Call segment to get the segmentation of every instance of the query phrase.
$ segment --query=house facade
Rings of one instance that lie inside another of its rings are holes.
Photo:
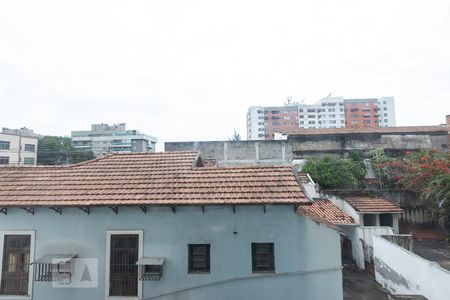
[[[0,134],[0,167],[14,165],[18,166],[21,165],[36,165],[37,159],[38,135],[32,132],[34,131],[26,128],[14,129],[3,128]]]
[[[0,173],[0,255],[1,271],[0,299],[270,299],[342,299],[342,278],[340,254],[340,237],[337,231],[315,220],[296,213],[299,207],[311,204],[305,197],[290,166],[266,167],[203,167],[201,156],[195,152],[171,152],[167,153],[119,154],[75,165],[55,167],[1,168]]]

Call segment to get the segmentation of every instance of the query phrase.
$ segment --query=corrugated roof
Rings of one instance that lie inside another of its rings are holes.
[[[349,134],[390,134],[388,133],[397,134],[407,134],[422,133],[441,132],[447,134],[447,129],[439,126],[406,126],[402,127],[386,127],[364,128],[308,128],[290,129],[282,130],[282,132],[290,136],[298,136],[321,135]]]
[[[357,211],[363,213],[375,213],[379,212],[383,213],[384,212],[388,213],[390,212],[394,213],[395,212],[400,213],[403,211],[400,207],[385,199],[381,197],[359,196],[346,196],[342,198],[349,203]]]
[[[319,199],[314,201],[308,205],[303,205],[298,208],[298,213],[307,217],[311,217],[314,219],[335,225],[341,225],[356,224],[353,218],[333,204],[331,201],[324,199]]]
[[[301,189],[293,173],[291,166],[217,167],[195,167],[199,152],[182,152],[123,154],[117,154],[75,165],[52,167],[10,167],[0,168],[0,206],[87,206],[152,205],[190,205],[241,204],[298,204],[308,202]]]

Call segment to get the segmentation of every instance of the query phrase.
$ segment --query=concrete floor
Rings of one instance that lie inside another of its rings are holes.
[[[413,246],[413,252],[418,255],[428,260],[436,262],[442,267],[450,271],[450,243],[445,241],[428,240],[418,241],[415,240]]]
[[[344,300],[388,300],[388,293],[380,286],[376,282],[373,277],[366,273],[366,272],[355,269],[347,268],[343,268],[343,280]]]

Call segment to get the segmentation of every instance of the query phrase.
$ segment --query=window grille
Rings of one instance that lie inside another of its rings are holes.
[[[34,280],[38,282],[44,281],[50,281],[62,283],[70,283],[73,270],[73,260],[76,256],[76,254],[46,254],[32,263],[35,266],[34,271]]]
[[[188,273],[210,273],[210,244],[189,244],[189,254]]]
[[[30,247],[31,235],[4,235],[4,241],[2,271],[0,290],[0,295],[28,295],[28,288],[30,257]]]
[[[136,234],[119,234],[115,235],[111,235],[110,256],[110,275],[109,296],[138,296],[137,286],[138,288],[138,267],[136,263],[138,260],[139,236]]]
[[[274,243],[252,243],[252,273],[267,272],[275,272],[274,253]]]

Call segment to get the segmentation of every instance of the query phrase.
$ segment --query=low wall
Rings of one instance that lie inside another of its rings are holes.
[[[291,164],[292,160],[292,146],[283,140],[260,140],[258,141],[212,141],[190,142],[165,142],[165,151],[177,151],[196,150],[201,152],[203,158],[213,160],[220,166],[251,165]]]
[[[375,278],[378,283],[393,294],[412,295],[422,295],[431,300],[445,300],[449,299],[450,291],[450,272],[440,267],[437,263],[431,262],[387,240],[380,236],[373,236],[373,246],[375,270]]]

